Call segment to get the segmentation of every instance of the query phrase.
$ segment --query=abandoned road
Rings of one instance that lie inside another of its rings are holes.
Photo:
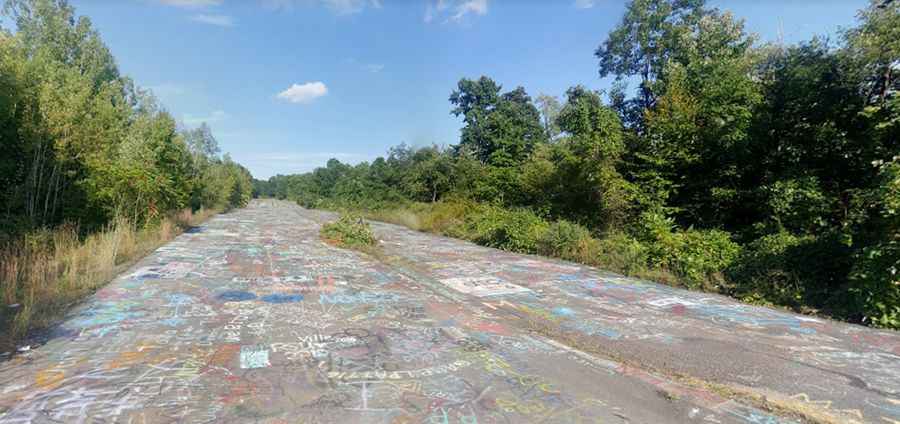
[[[750,423],[833,422],[900,423],[900,334],[746,305],[720,296],[680,290],[561,261],[509,253],[376,222],[373,227],[381,242],[378,254],[370,255],[325,245],[318,237],[319,226],[335,215],[273,200],[256,200],[247,208],[218,216],[152,253],[75,309],[39,346],[0,364],[0,423],[122,422],[127,423],[467,423]]]

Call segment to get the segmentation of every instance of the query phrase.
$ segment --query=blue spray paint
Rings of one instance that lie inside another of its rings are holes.
[[[254,294],[249,292],[243,291],[234,290],[230,291],[226,291],[218,295],[217,298],[222,301],[227,302],[236,301],[236,302],[252,300],[256,299],[258,297]]]
[[[299,294],[271,294],[260,297],[265,302],[278,304],[285,303],[290,303],[299,302],[304,299],[303,295]]]

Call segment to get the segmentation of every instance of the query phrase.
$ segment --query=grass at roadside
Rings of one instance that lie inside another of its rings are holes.
[[[29,332],[45,328],[60,319],[70,307],[105,284],[126,267],[187,229],[205,220],[217,212],[202,209],[196,213],[185,211],[167,218],[155,225],[137,229],[125,219],[114,220],[104,231],[80,238],[76,227],[69,226],[35,232],[8,244],[0,249],[0,337],[0,353],[8,351]]]
[[[628,233],[622,231],[594,232],[579,224],[564,220],[551,221],[528,209],[513,209],[461,199],[450,199],[432,203],[405,202],[373,209],[349,208],[370,219],[401,225],[416,230],[467,240],[482,245],[520,253],[535,254],[572,261],[642,279],[690,289],[725,294],[749,303],[790,308],[796,312],[843,317],[812,308],[802,301],[793,286],[780,280],[756,278],[753,272],[763,268],[769,273],[781,271],[779,267],[760,265],[753,261],[759,254],[758,250],[742,248],[721,231],[688,229],[674,230],[671,223],[650,214]],[[348,208],[346,204],[323,203],[317,206],[337,209]],[[764,281],[752,285],[746,281]]]
[[[526,210],[512,210],[460,200],[431,203],[414,203],[396,208],[361,212],[368,218],[404,226],[416,230],[467,240],[482,245],[520,253],[536,254],[567,260],[597,267],[630,276],[681,286],[701,285],[708,286],[716,277],[713,270],[698,270],[694,273],[701,276],[696,283],[688,281],[662,265],[652,266],[647,249],[644,245],[623,234],[616,233],[598,239],[586,227],[566,221],[549,222]]]
[[[327,242],[340,247],[364,251],[372,250],[377,244],[377,240],[368,223],[364,221],[360,215],[349,213],[343,213],[336,221],[324,224],[320,231],[320,237]]]

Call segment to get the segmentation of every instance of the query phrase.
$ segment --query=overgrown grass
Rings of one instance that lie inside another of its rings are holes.
[[[515,252],[544,255],[580,263],[642,279],[690,289],[725,294],[749,303],[787,308],[796,312],[830,317],[858,323],[900,329],[900,308],[895,306],[898,290],[849,287],[839,278],[849,270],[847,247],[836,234],[826,234],[816,237],[799,237],[780,232],[741,247],[725,231],[678,228],[669,218],[650,212],[644,213],[633,227],[603,233],[593,232],[580,224],[564,220],[550,221],[528,209],[513,209],[461,199],[450,199],[432,203],[405,202],[377,209],[356,209],[367,218],[402,225],[412,229],[471,241],[478,244]],[[871,255],[870,274],[895,272],[899,248],[891,246],[882,249],[881,256]],[[866,301],[886,310],[881,321],[866,318]],[[867,293],[878,293],[882,298],[869,299],[862,296]]]
[[[483,245],[521,253],[539,254],[594,266],[627,275],[684,287],[695,287],[685,275],[679,275],[661,263],[652,261],[647,243],[641,242],[623,233],[614,233],[599,237],[593,234],[584,226],[564,220],[549,222],[526,209],[512,210],[465,200],[452,200],[433,203],[415,203],[392,209],[382,209],[362,212],[369,218],[405,226],[417,230],[468,240]],[[666,263],[704,263],[694,257],[682,258],[666,257]],[[696,270],[689,266],[681,266],[698,276],[709,270]],[[706,275],[704,281],[716,281],[716,275]]]
[[[64,226],[51,230],[42,230],[30,233],[0,248],[0,348],[0,352],[6,352],[31,331],[42,329],[57,321],[70,307],[108,282],[132,262],[172,239],[186,229],[203,221],[217,212],[203,209],[194,214],[187,210],[162,220],[154,225],[137,229],[125,219],[115,219],[103,231],[81,238],[75,226]]]
[[[341,247],[359,250],[368,250],[374,248],[377,244],[377,240],[368,223],[359,215],[351,213],[343,213],[336,221],[324,224],[320,231],[320,236],[327,242]]]

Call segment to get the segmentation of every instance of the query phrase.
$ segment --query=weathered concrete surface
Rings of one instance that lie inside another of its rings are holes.
[[[318,239],[318,226],[332,215],[303,209],[285,202],[257,201],[246,209],[213,218],[207,224],[159,249],[76,309],[43,346],[0,365],[0,423],[35,422],[223,422],[300,423],[311,422],[436,423],[601,422],[605,423],[730,422],[777,423],[793,421],[728,398],[716,384],[696,384],[675,375],[766,393],[770,399],[789,399],[795,409],[809,408],[844,422],[900,423],[900,335],[749,306],[725,298],[636,281],[573,264],[498,251],[377,223],[382,253],[378,258],[327,246]]]

